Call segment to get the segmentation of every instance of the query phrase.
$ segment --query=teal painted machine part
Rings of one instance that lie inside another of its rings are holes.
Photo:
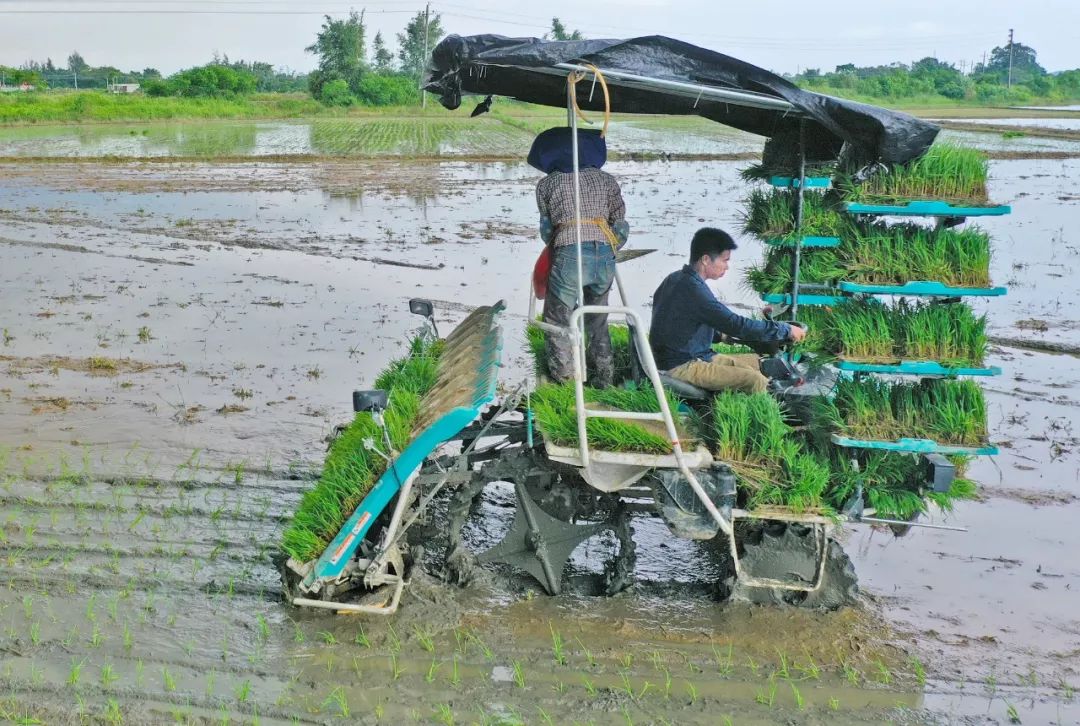
[[[303,582],[306,587],[311,587],[316,581],[337,579],[353,556],[373,523],[393,499],[409,477],[440,444],[456,435],[479,415],[481,408],[494,399],[502,344],[499,329],[493,327],[480,343],[481,358],[478,362],[476,387],[470,406],[454,408],[438,419],[418,435],[398,456],[382,475],[320,557]]]
[[[897,364],[860,363],[842,360],[835,362],[835,368],[843,371],[900,375],[956,377],[957,376],[996,376],[1001,374],[1001,368],[996,366],[977,368],[946,367],[935,361],[902,361]]]
[[[940,282],[932,281],[912,281],[902,285],[875,285],[846,282],[839,282],[838,287],[842,292],[885,295],[927,296],[946,297],[983,296],[1004,296],[1008,290],[1004,287],[982,288],[950,287]]]
[[[836,237],[825,237],[807,236],[800,239],[800,246],[804,248],[832,248],[839,247],[841,243],[840,239]],[[783,239],[770,239],[765,241],[765,244],[776,247],[794,247],[794,241]]]
[[[782,176],[774,176],[768,180],[771,186],[779,188],[798,188],[801,182],[798,178]],[[805,188],[811,188],[824,189],[831,187],[831,179],[828,177],[805,177]]]
[[[926,439],[901,438],[895,441],[881,441],[853,439],[834,434],[830,437],[834,444],[848,448],[858,448],[900,452],[921,453],[925,454],[936,453],[947,455],[967,455],[982,456],[999,454],[996,446],[972,447],[945,445]]]
[[[813,306],[833,306],[845,299],[841,296],[809,294],[804,294],[800,293],[798,299],[800,305]],[[773,304],[791,305],[792,297],[789,293],[780,293],[778,294],[763,294],[759,297],[765,302]]]
[[[1011,206],[1003,205],[987,207],[955,207],[945,202],[939,201],[911,201],[904,205],[845,203],[843,208],[850,214],[868,214],[898,216],[929,216],[962,217],[1001,216],[1011,214]]]

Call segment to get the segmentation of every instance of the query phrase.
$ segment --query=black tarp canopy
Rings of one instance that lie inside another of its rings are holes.
[[[456,110],[465,94],[504,96],[537,104],[566,107],[566,75],[581,63],[593,64],[603,72],[611,93],[611,111],[621,113],[698,115],[738,129],[771,138],[781,136],[797,139],[799,124],[804,120],[809,157],[821,160],[835,159],[844,141],[852,145],[863,160],[902,163],[923,155],[938,133],[940,127],[909,115],[800,89],[779,76],[729,56],[663,36],[649,36],[620,40],[549,41],[532,38],[510,38],[490,34],[464,37],[450,34],[434,48],[425,89],[439,95],[443,106]],[[578,105],[583,109],[604,110],[603,94],[588,81],[577,84]]]

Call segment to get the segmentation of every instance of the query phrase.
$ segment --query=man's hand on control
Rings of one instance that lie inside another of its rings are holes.
[[[798,343],[804,339],[806,335],[806,330],[800,326],[794,325],[790,325],[790,339],[794,342]]]

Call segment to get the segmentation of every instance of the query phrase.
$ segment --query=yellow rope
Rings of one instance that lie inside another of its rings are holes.
[[[589,218],[577,220],[569,220],[556,225],[557,228],[573,224],[578,220],[582,224],[592,224],[599,228],[611,246],[614,252],[618,252],[619,239],[605,218]]]
[[[601,137],[606,136],[611,116],[611,104],[609,90],[602,72],[595,65],[584,63],[582,65],[591,70],[596,79],[600,83],[604,97],[605,104],[604,121]],[[591,123],[584,115],[579,106],[577,99],[576,84],[581,80],[585,79],[586,75],[584,71],[572,71],[568,77],[568,82],[574,87],[571,96],[573,108],[579,119],[587,123]]]

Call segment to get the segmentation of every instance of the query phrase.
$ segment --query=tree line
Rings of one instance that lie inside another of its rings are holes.
[[[110,66],[91,67],[77,51],[71,54],[62,68],[49,59],[42,63],[31,61],[17,69],[0,66],[0,83],[9,86],[27,85],[37,88],[104,88],[110,83],[139,83],[147,94],[156,96],[233,97],[258,92],[307,92],[326,105],[408,105],[420,101],[419,87],[432,49],[445,35],[440,14],[420,11],[396,35],[396,52],[391,50],[380,31],[369,40],[363,12],[336,19],[326,15],[313,43],[304,50],[317,57],[317,68],[308,74],[279,69],[266,62],[232,61],[216,54],[210,63],[184,70],[165,78],[154,68],[125,72]],[[993,48],[988,58],[966,73],[951,64],[930,56],[913,62],[861,67],[851,63],[838,65],[831,73],[812,68],[786,77],[803,88],[835,95],[887,100],[936,96],[951,100],[971,100],[986,104],[1020,103],[1033,99],[1069,101],[1080,98],[1080,69],[1050,74],[1038,63],[1035,49],[1021,43]],[[570,30],[555,16],[545,37],[556,40],[578,40],[584,38],[579,30]]]
[[[964,73],[954,65],[932,57],[923,58],[910,64],[896,63],[880,66],[857,67],[853,64],[837,65],[834,71],[826,73],[812,68],[788,78],[801,87],[834,95],[863,97],[875,99],[897,99],[938,96],[952,100],[972,100],[991,105],[1026,102],[1035,99],[1068,101],[1080,98],[1080,69],[1050,74],[1038,63],[1035,48],[1019,43],[1010,46],[993,47],[986,61],[974,65],[970,73]]]

